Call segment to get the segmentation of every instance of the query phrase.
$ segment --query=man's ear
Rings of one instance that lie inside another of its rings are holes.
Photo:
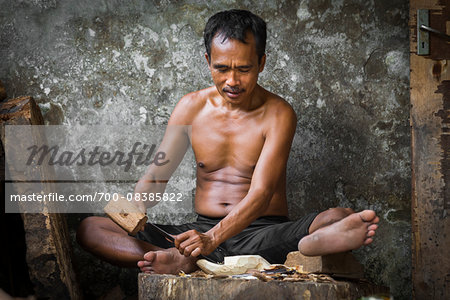
[[[210,65],[210,60],[208,55],[205,51],[205,57],[207,61],[208,65],[209,67]]]
[[[266,58],[266,54],[264,54],[261,58],[259,64],[259,72],[262,72],[264,69]]]

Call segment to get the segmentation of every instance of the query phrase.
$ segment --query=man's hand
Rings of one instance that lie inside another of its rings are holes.
[[[175,236],[175,246],[183,256],[191,256],[196,257],[201,254],[204,255],[208,255],[214,251],[218,246],[214,240],[212,236],[207,233],[201,233],[195,230],[191,230]]]

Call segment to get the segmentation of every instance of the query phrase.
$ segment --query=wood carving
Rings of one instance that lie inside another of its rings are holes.
[[[241,255],[237,256],[229,256],[224,258],[224,264],[216,264],[203,259],[197,260],[197,265],[204,271],[209,274],[220,275],[234,275],[247,273],[250,270],[262,270],[270,266],[270,263],[265,260],[265,259],[258,255]]]

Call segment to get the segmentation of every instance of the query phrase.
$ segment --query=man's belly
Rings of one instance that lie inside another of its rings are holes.
[[[195,200],[195,209],[198,214],[210,217],[224,217],[247,195],[250,185],[249,180],[242,180],[224,181],[208,180],[208,181],[198,178]],[[282,193],[280,190],[275,192],[266,211],[261,216],[270,215],[287,216],[287,205],[284,193],[284,189],[282,189]]]

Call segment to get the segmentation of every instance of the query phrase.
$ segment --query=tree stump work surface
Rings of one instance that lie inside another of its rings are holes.
[[[243,300],[248,299],[357,299],[363,296],[388,293],[388,289],[359,281],[337,281],[332,283],[302,282],[288,282],[276,280],[265,282],[257,279],[213,278],[201,278],[183,277],[171,275],[153,275],[142,273],[138,277],[139,287],[139,300],[164,299],[191,299],[208,300],[231,299],[239,299]]]

